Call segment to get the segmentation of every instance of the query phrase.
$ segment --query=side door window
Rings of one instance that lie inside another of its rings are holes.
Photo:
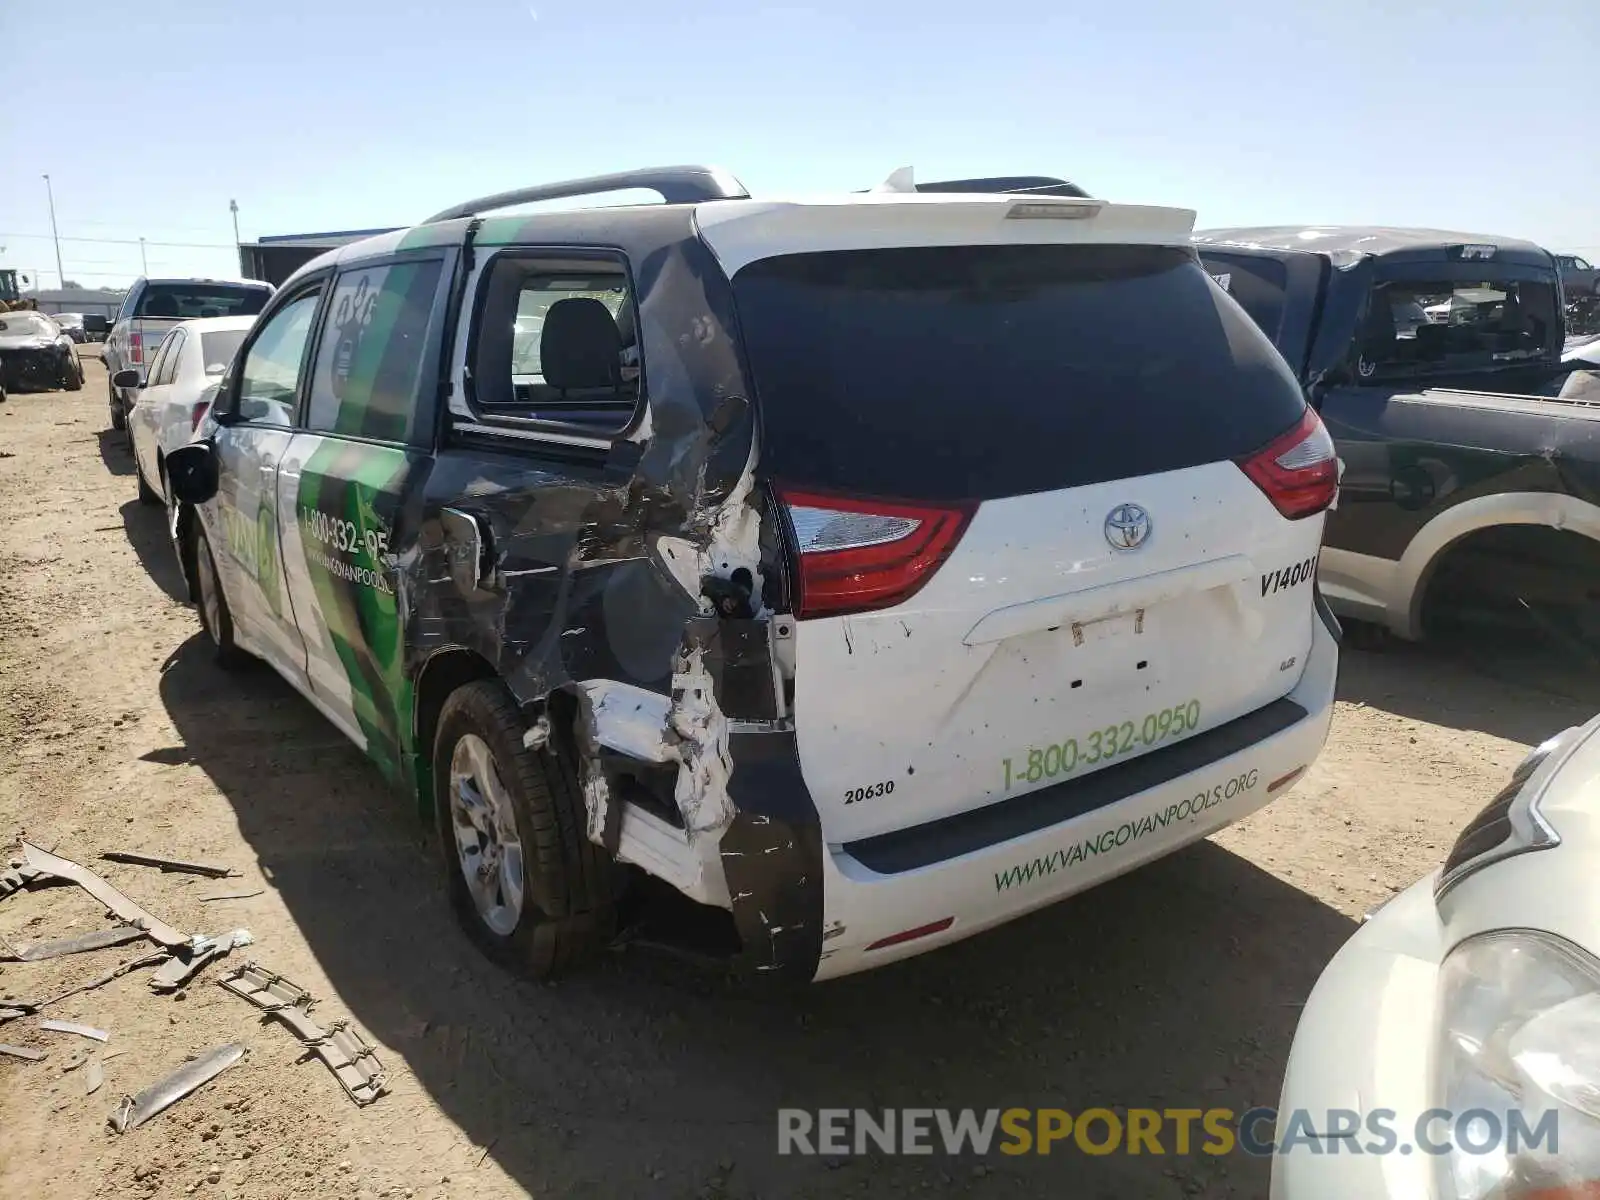
[[[294,425],[299,377],[321,293],[320,286],[293,299],[271,316],[252,341],[238,367],[238,381],[231,397],[232,411],[238,419],[260,425],[288,428]]]
[[[173,383],[176,378],[186,336],[185,331],[180,328],[174,330],[164,343],[150,381],[152,386],[163,386]]]
[[[144,384],[146,389],[156,386],[159,382],[159,376],[166,362],[167,351],[172,342],[170,335],[162,341],[152,355],[147,372],[144,377]]]
[[[306,426],[309,430],[397,443],[431,443],[432,403],[421,404],[431,327],[438,304],[443,267],[442,258],[359,267],[342,273],[335,282],[311,379]]]

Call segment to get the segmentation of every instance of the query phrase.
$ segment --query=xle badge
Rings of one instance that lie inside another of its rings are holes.
[[[1146,511],[1138,505],[1125,503],[1117,506],[1107,515],[1104,525],[1104,533],[1107,541],[1114,548],[1120,550],[1130,550],[1138,548],[1147,540],[1151,529],[1151,521]]]

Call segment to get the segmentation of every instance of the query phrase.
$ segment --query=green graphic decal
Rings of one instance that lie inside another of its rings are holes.
[[[326,440],[304,466],[297,498],[301,539],[322,625],[349,682],[352,713],[365,736],[368,753],[392,780],[403,782],[412,729],[412,689],[403,672],[403,639],[392,569],[386,564],[390,525],[411,456],[402,449]]]
[[[283,616],[281,604],[282,586],[278,568],[276,519],[270,503],[260,503],[253,521],[227,504],[218,506],[228,553],[258,585],[275,615]]]

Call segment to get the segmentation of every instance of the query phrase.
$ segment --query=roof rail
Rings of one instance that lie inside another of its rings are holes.
[[[722,169],[706,166],[683,165],[634,170],[531,186],[469,200],[446,209],[426,219],[425,224],[477,215],[483,212],[525,203],[635,189],[655,191],[666,204],[691,203],[723,199],[748,199],[749,194],[738,180]]]

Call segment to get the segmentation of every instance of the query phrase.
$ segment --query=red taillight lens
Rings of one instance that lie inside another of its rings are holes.
[[[130,361],[137,363],[142,363],[143,357],[142,335],[137,332],[131,332],[129,336]]]
[[[779,491],[795,531],[799,552],[799,584],[795,610],[802,618],[873,610],[893,606],[915,595],[954,548],[972,515],[972,505],[926,505],[824,495],[779,487]]]
[[[1260,488],[1286,518],[1296,519],[1320,512],[1332,504],[1337,488],[1337,458],[1333,442],[1316,412],[1308,407],[1298,423],[1258,451],[1237,461],[1240,467]]]
[[[202,400],[193,405],[191,417],[191,432],[197,429],[200,422],[210,404],[210,400]]]

